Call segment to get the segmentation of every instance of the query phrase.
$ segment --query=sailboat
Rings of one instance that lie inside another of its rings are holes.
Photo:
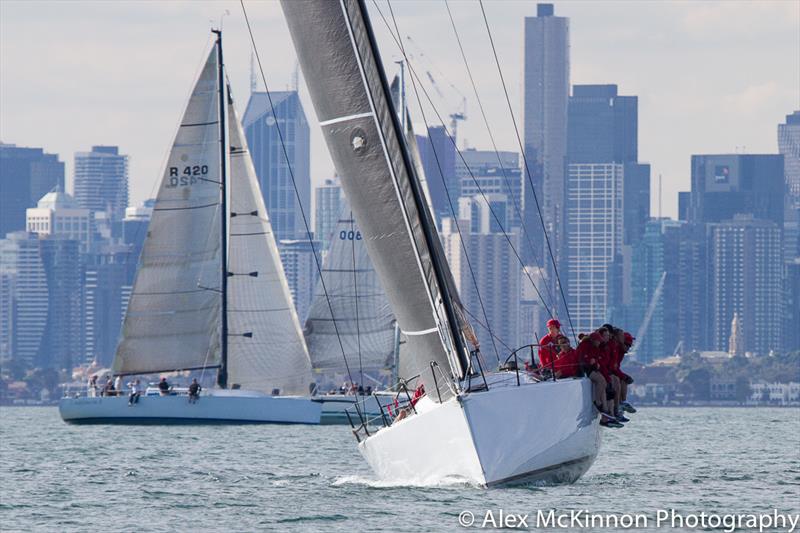
[[[130,405],[127,396],[66,397],[58,404],[64,421],[76,423],[250,422],[319,424],[322,406],[309,398],[309,386],[312,382],[310,361],[239,118],[236,114],[224,70],[221,32],[214,29],[215,43],[197,80],[178,129],[160,185],[113,365],[112,374],[125,377],[182,372],[216,372],[216,386],[202,392],[196,402],[184,393],[161,394],[152,388]]]
[[[461,306],[428,203],[391,100],[391,95],[364,0],[282,0],[281,4],[326,142],[373,262],[399,326],[408,341],[400,357],[398,372],[404,386],[426,391],[405,409],[406,416],[368,420],[361,416],[354,428],[359,450],[379,478],[396,482],[423,483],[457,479],[485,486],[534,481],[573,482],[586,472],[594,461],[600,446],[599,418],[591,402],[591,383],[585,378],[535,382],[517,370],[489,372],[481,366],[478,351],[468,344],[474,335]]]

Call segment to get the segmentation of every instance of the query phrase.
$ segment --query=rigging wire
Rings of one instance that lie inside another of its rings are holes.
[[[483,301],[474,271],[460,226],[458,219],[458,215],[455,210],[450,193],[437,151],[432,142],[430,143],[439,173],[446,195],[455,226],[459,235],[459,239],[474,286],[480,307],[486,323],[489,324],[488,316]],[[415,94],[427,132],[429,126],[424,111],[417,87],[413,77],[411,79]],[[499,352],[491,329],[489,329],[490,337],[497,360],[499,365],[500,359]],[[387,0],[387,4],[392,15],[392,19],[398,36],[401,35],[393,13],[390,1]],[[406,62],[408,65],[408,60],[405,50],[400,40],[400,48]],[[406,113],[405,108],[400,113]]]
[[[575,342],[577,343],[577,337],[569,310],[569,306],[565,296],[546,226],[540,205],[533,183],[527,159],[520,135],[519,130],[510,100],[505,80],[502,71],[494,42],[482,0],[478,0],[489,39],[494,58],[503,88],[506,101],[514,128],[514,130],[523,159],[525,172],[532,191],[534,200],[537,210],[550,257],[556,278]]]
[[[272,115],[275,120],[275,125],[289,173],[300,212],[309,242],[317,271],[320,277],[320,281],[331,316],[332,321],[345,365],[349,381],[353,383],[352,374],[347,360],[346,353],[336,320],[318,256],[307,217],[305,213],[285,142],[277,117],[271,94],[266,79],[250,22],[243,0],[240,2],[256,60],[269,103]]]
[[[501,170],[506,187],[512,200],[515,211],[520,221],[521,228],[529,247],[534,254],[536,253],[536,248],[531,241],[530,234],[526,226],[524,217],[520,208],[501,158],[495,139],[490,127],[483,103],[479,95],[472,71],[467,60],[460,36],[450,9],[448,0],[444,0],[448,15],[460,52],[470,82],[484,123],[499,165]],[[544,283],[548,294],[550,306],[554,306],[555,298],[549,283]],[[543,280],[546,279],[543,272],[542,265],[545,262],[543,256],[541,261],[537,258],[536,265]]]
[[[463,163],[472,180],[486,204],[490,212],[505,238],[517,260],[523,268],[522,269],[543,305],[549,316],[554,317],[553,313],[527,270],[516,248],[510,238],[498,216],[488,200],[485,192],[464,159],[463,155],[456,145],[455,141],[448,129],[441,115],[433,103],[429,94],[422,83],[421,79],[409,61],[407,63],[410,71],[420,84],[421,89],[433,111],[440,123]],[[384,23],[387,27],[391,36],[395,42],[400,48],[398,37],[394,34],[388,21],[378,5],[376,0],[372,0]]]
[[[360,379],[360,384],[363,388],[363,380],[364,376],[362,360],[362,353],[360,331],[360,323],[358,301],[359,297],[358,294],[357,271],[355,247],[356,237],[353,214],[350,210],[350,224],[353,237],[351,241],[352,243],[353,277],[354,297],[356,320],[356,333],[358,352]]]

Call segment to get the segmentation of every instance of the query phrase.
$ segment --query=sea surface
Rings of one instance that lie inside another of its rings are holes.
[[[62,422],[55,407],[0,407],[0,531],[321,531],[325,532],[400,531],[466,531],[458,522],[460,512],[471,511],[479,525],[488,511],[534,515],[539,511],[585,510],[594,513],[646,513],[654,519],[658,509],[674,509],[679,513],[800,513],[800,409],[760,408],[642,408],[623,430],[604,430],[602,452],[589,472],[574,485],[484,489],[459,483],[428,486],[399,486],[376,481],[358,452],[348,426],[71,426]],[[611,531],[616,529],[595,527],[582,530]]]

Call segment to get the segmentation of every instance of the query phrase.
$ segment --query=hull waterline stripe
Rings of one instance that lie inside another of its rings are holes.
[[[331,119],[319,122],[319,126],[325,126],[348,121],[361,118],[372,117],[374,113],[370,112],[364,112],[366,113],[355,114]]]
[[[487,483],[487,487],[495,486],[516,481],[520,481],[527,478],[539,477],[553,471],[571,466],[584,464],[587,462],[592,462],[595,458],[595,456],[590,455],[579,458],[540,469],[527,472]]]

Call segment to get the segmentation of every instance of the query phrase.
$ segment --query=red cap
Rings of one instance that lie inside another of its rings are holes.
[[[626,332],[624,334],[624,343],[629,346],[633,344],[634,338],[630,333]]]
[[[559,321],[557,319],[553,318],[546,323],[546,325],[548,328],[552,327],[556,327],[560,329],[561,325]]]

